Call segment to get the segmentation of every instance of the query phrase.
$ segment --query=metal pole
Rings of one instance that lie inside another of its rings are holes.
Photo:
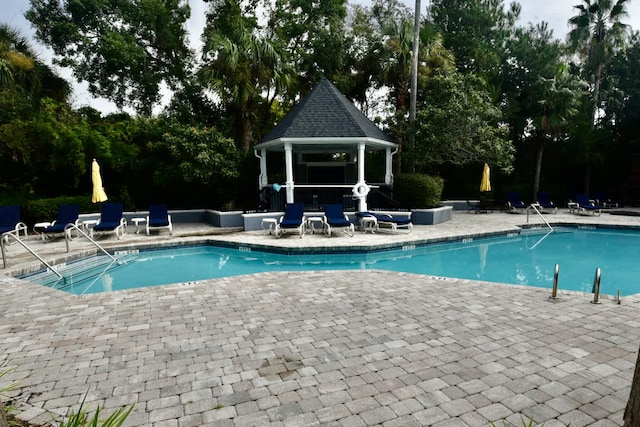
[[[601,274],[601,269],[597,268],[595,273],[593,289],[594,297],[593,301],[590,302],[593,304],[600,304],[599,299],[600,290]]]
[[[551,296],[548,298],[552,299],[556,299],[558,298],[557,294],[558,286],[559,268],[559,264],[555,264],[554,274],[554,278],[552,292]]]

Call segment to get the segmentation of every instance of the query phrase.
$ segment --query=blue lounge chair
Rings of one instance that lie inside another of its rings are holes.
[[[527,210],[527,205],[521,201],[520,194],[517,192],[509,192],[508,195],[507,208],[513,213],[523,213]]]
[[[150,233],[150,229],[161,229],[165,228],[169,230],[169,234],[172,235],[172,228],[171,215],[168,214],[168,210],[167,205],[157,204],[155,205],[150,205],[149,210],[149,214],[146,219],[146,234],[149,235]]]
[[[9,243],[9,237],[6,235],[10,234],[17,238],[20,237],[21,230],[26,238],[27,234],[27,228],[26,224],[20,221],[20,206],[16,205],[12,205],[10,206],[0,206],[0,234],[5,242]]]
[[[126,221],[123,217],[123,207],[122,203],[105,203],[102,205],[100,221],[91,229],[91,238],[96,233],[102,234],[109,233],[115,233],[117,238],[120,239],[126,233]]]
[[[42,234],[43,239],[48,236],[52,236],[64,234],[68,229],[68,225],[72,224],[79,227],[80,222],[79,218],[80,208],[78,204],[70,204],[66,205],[62,205],[58,207],[58,211],[56,219],[49,226],[42,228],[34,227],[35,231]]]
[[[543,212],[549,211],[555,213],[557,213],[558,207],[550,200],[549,193],[540,191],[542,192],[537,192],[537,204],[541,207]]]
[[[601,211],[600,207],[596,206],[589,198],[587,195],[576,195],[575,198],[576,198],[575,202],[577,205],[577,213],[579,214],[600,215]]]
[[[323,223],[328,237],[331,237],[332,232],[332,228],[343,228],[343,231],[351,237],[353,237],[355,228],[354,229],[354,224],[349,221],[343,210],[343,206],[340,204],[327,204],[323,206],[324,214]]]
[[[359,218],[361,230],[375,232],[381,228],[386,228],[392,231],[407,231],[409,234],[412,230],[413,226],[410,215],[401,217],[392,215],[387,213],[377,212],[359,212],[355,215]],[[371,218],[376,219],[373,222]]]
[[[304,203],[291,203],[286,205],[285,213],[276,224],[274,228],[274,233],[276,238],[280,238],[283,233],[288,232],[298,232],[301,239],[305,235],[305,230]]]

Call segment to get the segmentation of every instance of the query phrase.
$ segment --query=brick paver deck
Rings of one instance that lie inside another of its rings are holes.
[[[125,405],[136,404],[126,425],[173,426],[321,425],[368,426],[488,426],[490,421],[521,426],[521,416],[549,426],[619,426],[628,396],[640,340],[640,297],[625,297],[620,305],[606,297],[596,306],[589,294],[561,291],[559,300],[550,300],[544,289],[378,271],[335,272],[270,273],[77,297],[10,277],[0,275],[0,353],[14,369],[0,384],[17,379],[19,387],[8,394],[21,409],[20,418],[43,423],[76,407],[86,393],[89,406],[104,405],[106,414]],[[418,226],[411,235],[383,233],[331,238],[317,236],[275,238],[257,233],[237,233],[213,238],[239,242],[298,246],[383,244],[512,229],[525,221],[523,216],[496,213],[487,215],[456,214],[451,222],[432,226]],[[561,214],[546,219],[564,222],[640,224],[638,218],[603,215],[597,218]],[[36,243],[32,243],[58,257],[60,243]],[[114,245],[148,242],[144,236],[133,236]],[[177,229],[173,241],[184,239]]]

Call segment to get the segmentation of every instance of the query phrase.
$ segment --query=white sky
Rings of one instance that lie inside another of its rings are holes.
[[[581,0],[518,0],[522,8],[521,17],[521,25],[543,21],[548,22],[556,37],[563,39],[568,31],[567,21],[574,14],[573,5],[581,3]],[[33,37],[34,32],[29,23],[23,16],[30,6],[29,0],[2,0],[2,7],[0,11],[0,23],[7,23],[21,31],[25,36]],[[57,68],[59,73],[63,77],[74,82],[74,93],[72,101],[75,107],[89,105],[105,113],[116,111],[115,105],[104,99],[95,99],[87,91],[87,85],[75,82],[69,70]],[[189,32],[192,37],[192,47],[198,47],[200,35],[205,22],[206,4],[201,0],[189,0],[192,10],[192,17],[187,24]],[[640,29],[640,0],[629,0],[627,4],[629,15],[625,22],[636,30]],[[50,64],[51,53],[43,46],[33,42],[33,46],[36,51],[45,62]],[[403,0],[413,11],[416,2],[410,0]],[[426,9],[429,0],[421,0],[422,14]],[[359,3],[368,4],[368,0],[351,0]],[[505,4],[510,2],[505,0]]]

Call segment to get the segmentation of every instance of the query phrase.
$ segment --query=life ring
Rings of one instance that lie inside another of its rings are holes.
[[[357,197],[362,198],[366,197],[370,191],[370,187],[365,183],[357,183],[353,188],[352,190],[353,194]]]

